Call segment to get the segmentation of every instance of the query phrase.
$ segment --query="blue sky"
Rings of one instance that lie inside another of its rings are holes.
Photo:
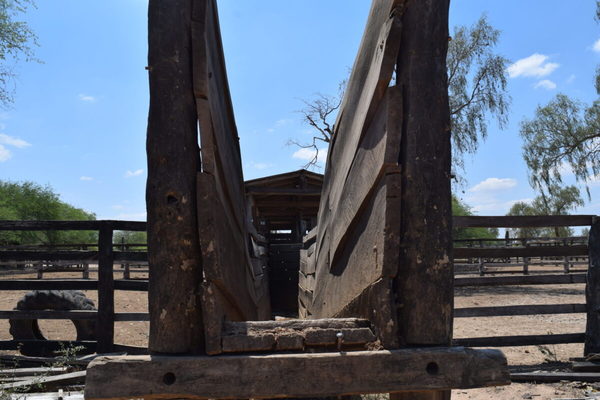
[[[147,0],[38,0],[38,8],[30,10],[24,18],[38,34],[40,46],[35,53],[44,63],[18,63],[14,105],[0,114],[0,179],[16,181],[28,180],[51,185],[65,201],[95,213],[100,218],[145,219],[144,189],[146,176],[145,139],[148,99],[146,64]],[[353,63],[370,5],[368,0],[218,0],[231,91],[241,143],[245,178],[250,179],[297,169],[304,164],[296,148],[286,145],[289,139],[310,140],[312,135],[296,111],[302,107],[301,99],[308,99],[317,92],[333,94]],[[503,32],[497,51],[514,62],[508,87],[513,100],[508,128],[501,132],[492,121],[487,142],[482,145],[476,156],[467,158],[465,176],[467,183],[458,194],[481,215],[503,215],[514,201],[536,197],[527,182],[527,171],[521,155],[520,121],[533,115],[536,106],[547,102],[560,92],[589,103],[596,98],[593,82],[594,72],[600,60],[600,26],[593,20],[595,0],[532,0],[454,0],[451,6],[450,26],[472,24],[485,12],[491,24]],[[600,185],[591,184],[592,200],[578,212],[600,214]]]

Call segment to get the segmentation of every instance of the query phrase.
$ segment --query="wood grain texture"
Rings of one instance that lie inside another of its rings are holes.
[[[197,138],[197,125],[196,104],[192,87],[191,24],[192,0],[150,0],[149,5],[149,52],[148,57],[150,92],[150,104],[147,139],[148,175],[146,194],[148,217],[148,237],[150,274],[149,285],[149,306],[151,319],[149,345],[150,351],[160,353],[201,353],[203,349],[202,317],[198,291],[202,278],[201,255],[197,228],[196,175],[200,168],[200,156]]]
[[[455,227],[503,227],[507,228],[526,227],[547,227],[570,226],[588,226],[592,224],[594,217],[593,215],[556,215],[552,216],[546,215],[541,216],[457,216],[453,218]]]
[[[587,273],[586,298],[587,309],[586,336],[584,350],[584,355],[595,353],[600,353],[600,313],[598,312],[600,309],[600,219],[596,219],[592,225],[589,234],[589,265]]]
[[[170,357],[159,356],[117,357],[98,358],[88,365],[85,399],[166,398],[179,398],[200,399],[298,397],[316,397],[352,394],[477,387],[508,384],[509,378],[505,359],[501,352],[493,350],[478,351],[461,348],[432,348],[388,351],[363,351],[342,353],[282,354],[258,356]]]

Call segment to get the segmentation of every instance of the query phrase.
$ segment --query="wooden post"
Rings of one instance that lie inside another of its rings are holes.
[[[110,223],[103,221],[99,231],[98,246],[99,255],[98,268],[98,305],[97,328],[97,338],[98,342],[97,349],[97,353],[111,353],[114,342],[114,288],[113,265],[114,260],[112,239],[113,235],[113,230]]]
[[[398,312],[399,340],[403,346],[442,346],[450,344],[452,338],[454,289],[453,285],[451,195],[450,180],[451,138],[447,82],[446,58],[448,42],[448,16],[449,0],[432,1],[415,1],[405,3],[402,20],[402,39],[396,72],[398,85],[403,93],[403,119],[400,162],[402,173],[402,184],[401,233],[400,256],[398,274],[395,280]],[[426,400],[450,398],[450,391],[396,394],[389,396],[393,400]]]
[[[149,293],[150,330],[149,350],[154,353],[204,353],[204,335],[199,290],[202,279],[202,269],[197,220],[196,176],[201,169],[198,142],[198,123],[193,89],[191,43],[192,0],[149,0],[149,45],[148,64],[150,91],[150,103],[147,134],[148,178],[146,190],[148,229]]]
[[[587,316],[584,355],[595,353],[600,353],[600,218],[595,217],[590,229],[588,241],[589,251],[589,265],[587,275],[586,294]]]
[[[123,279],[130,279],[130,264],[128,263],[124,263],[126,264],[122,264],[123,272]],[[125,242],[125,238],[123,236],[121,239],[121,251],[126,251],[127,249]]]

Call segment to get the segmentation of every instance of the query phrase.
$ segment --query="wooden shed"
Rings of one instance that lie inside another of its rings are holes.
[[[300,255],[300,250],[302,246],[302,237],[309,231],[315,227],[323,182],[323,175],[303,169],[295,171],[251,180],[245,182],[245,187],[250,215],[257,230],[268,242],[268,256],[267,267],[268,271],[271,306],[273,313],[281,315],[294,316],[298,314],[298,282]]]

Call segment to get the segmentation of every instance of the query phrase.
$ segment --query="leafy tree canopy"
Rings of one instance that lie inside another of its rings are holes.
[[[27,24],[26,22],[19,20],[29,7],[35,7],[35,0],[0,0],[0,103],[5,107],[9,105],[13,100],[13,91],[10,85],[14,83],[15,74],[14,69],[16,63],[23,58],[27,61],[38,61],[34,56],[33,48],[37,46],[37,37]]]
[[[61,201],[59,197],[49,186],[43,187],[32,182],[23,182],[19,183],[0,181],[0,219],[13,220],[95,220],[95,215]],[[83,243],[94,243],[98,240],[95,232],[77,231],[0,231],[0,244],[4,245],[27,244]]]
[[[524,141],[523,150],[523,155],[529,170],[530,185],[546,194],[554,187],[562,185],[562,179],[565,171],[573,172],[576,181],[585,184],[587,193],[589,198],[589,191],[588,182],[600,173],[600,98],[588,105],[560,93],[545,106],[538,106],[533,119],[522,121],[520,132]],[[595,84],[596,92],[600,97],[600,67],[596,71]],[[600,2],[597,1],[596,19],[600,21]]]
[[[577,207],[584,204],[578,188],[575,186],[560,187],[555,185],[549,188],[551,195],[542,194],[530,202],[517,202],[512,206],[507,215],[520,216],[549,215],[567,215]],[[573,235],[573,230],[568,227],[536,228],[527,227],[525,228],[510,228],[511,236],[520,238],[531,237],[567,237]]]

